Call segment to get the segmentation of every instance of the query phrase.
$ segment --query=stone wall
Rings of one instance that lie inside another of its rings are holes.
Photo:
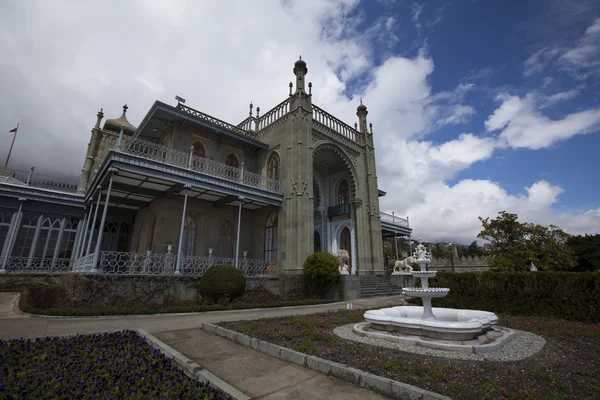
[[[198,284],[200,277],[177,276],[143,276],[121,275],[37,274],[0,274],[0,291],[12,291],[19,292],[24,291],[33,286],[43,286],[56,289],[57,296],[63,296],[53,300],[70,303],[72,307],[88,308],[93,307],[126,307],[144,305],[153,306],[174,305],[182,303],[197,303],[202,299],[198,291]],[[277,278],[264,279],[246,278],[246,290],[259,289],[265,289],[275,294],[279,294]],[[57,305],[45,304],[49,308]]]

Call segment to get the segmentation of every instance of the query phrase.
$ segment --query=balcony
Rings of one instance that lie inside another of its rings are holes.
[[[244,185],[254,188],[276,193],[281,193],[280,188],[279,181],[268,177],[237,168],[205,158],[196,156],[189,152],[185,152],[140,139],[128,137],[121,138],[121,143],[116,145],[113,151],[146,159],[204,174],[209,176]]]
[[[343,216],[350,217],[350,204],[339,204],[341,205],[332,206],[328,207],[328,215],[330,218]]]
[[[390,214],[380,212],[380,216],[381,228],[383,237],[402,236],[410,236],[412,231],[412,230],[409,226],[408,218],[403,218]]]
[[[409,224],[408,219],[403,218],[396,216],[392,214],[388,214],[383,212],[380,212],[381,221],[384,222],[397,226],[409,228]]]

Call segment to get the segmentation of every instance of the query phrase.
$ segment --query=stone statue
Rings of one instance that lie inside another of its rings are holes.
[[[349,255],[347,250],[341,249],[342,250],[338,250],[337,255],[339,266],[340,274],[343,275],[348,275],[349,273],[349,268],[347,264],[347,262],[349,259]]]
[[[410,256],[406,258],[401,260],[397,260],[394,265],[394,269],[393,270],[392,275],[397,275],[403,273],[409,273],[413,271],[413,269],[411,265],[414,263],[414,256]]]

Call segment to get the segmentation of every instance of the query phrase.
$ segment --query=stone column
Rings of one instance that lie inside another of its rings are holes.
[[[351,272],[352,275],[356,275],[358,268],[358,261],[356,255],[357,251],[356,250],[357,243],[356,242],[356,220],[355,213],[356,215],[354,204],[350,204],[351,212],[351,227],[350,232],[351,238],[350,236],[351,242],[351,253],[350,255],[352,259]]]
[[[89,272],[99,272],[98,265],[99,254],[103,236],[103,230],[106,219],[112,187],[114,174],[119,171],[115,168],[111,168],[109,171],[111,174],[108,187],[104,205],[102,218],[100,224],[98,238],[94,254],[94,258],[91,271]]]

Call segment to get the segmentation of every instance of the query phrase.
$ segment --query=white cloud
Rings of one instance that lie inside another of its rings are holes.
[[[499,139],[502,145],[518,148],[540,149],[545,148],[576,135],[589,133],[598,128],[600,121],[600,107],[570,114],[561,119],[553,120],[541,114],[537,109],[535,95],[530,93],[523,97],[502,95],[497,98],[503,102],[486,121],[485,125],[488,132],[500,130]]]

